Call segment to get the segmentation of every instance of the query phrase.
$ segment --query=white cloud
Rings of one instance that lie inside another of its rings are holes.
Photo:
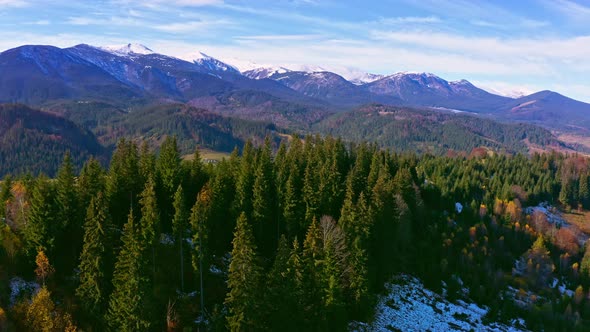
[[[411,16],[407,17],[396,17],[382,18],[375,23],[382,24],[413,24],[411,23],[420,24],[433,24],[442,23],[442,21],[439,17],[433,16],[418,17],[416,16]]]
[[[157,25],[153,26],[154,29],[170,33],[202,32],[203,31],[218,27],[233,25],[233,23],[227,20],[196,20],[192,21],[174,23]]]
[[[0,0],[0,7],[5,7],[3,8],[10,7],[24,7],[29,5],[29,2],[24,0]]]
[[[568,0],[545,0],[544,2],[545,6],[553,10],[560,12],[564,15],[571,19],[587,22],[588,19],[590,19],[590,7]]]

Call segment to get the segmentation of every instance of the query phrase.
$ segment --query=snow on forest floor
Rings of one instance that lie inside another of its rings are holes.
[[[499,331],[525,331],[523,320],[515,320],[512,326],[497,323],[485,324],[481,321],[487,312],[487,308],[464,302],[460,300],[455,303],[451,303],[439,295],[425,288],[419,279],[408,275],[399,275],[390,283],[386,285],[387,295],[382,295],[376,307],[374,320],[371,324],[357,323],[351,324],[351,331]]]

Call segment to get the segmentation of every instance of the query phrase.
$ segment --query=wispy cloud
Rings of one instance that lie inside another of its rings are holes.
[[[410,16],[406,17],[396,17],[382,18],[375,23],[382,24],[387,24],[385,25],[392,24],[435,24],[444,22],[437,16],[426,16],[422,17],[416,16]]]
[[[567,0],[546,0],[543,2],[545,6],[551,9],[561,13],[571,19],[580,20],[584,20],[586,24],[589,18],[590,20],[590,6],[584,5],[573,1]]]
[[[124,17],[114,16],[106,18],[96,17],[91,17],[79,16],[77,17],[69,17],[66,22],[67,24],[74,25],[84,26],[88,25],[109,26],[135,26],[142,25],[143,21],[130,17]]]
[[[0,0],[0,7],[25,7],[29,5],[30,4],[29,1],[23,0]]]
[[[191,21],[157,25],[153,26],[154,29],[165,32],[172,33],[200,32],[218,27],[226,27],[234,24],[232,21],[226,20],[221,19],[219,20],[195,20]]]
[[[322,37],[322,35],[310,34],[300,34],[298,35],[263,35],[241,36],[235,37],[235,39],[242,40],[247,40],[268,41],[301,41],[316,40]]]

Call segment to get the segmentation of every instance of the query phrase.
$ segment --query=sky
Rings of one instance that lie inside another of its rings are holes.
[[[430,72],[449,80],[466,79],[489,91],[508,95],[525,94],[548,89],[590,103],[590,0],[500,0],[492,1],[476,0],[385,0],[379,1],[325,0],[121,0],[74,1],[67,0],[0,0],[0,51],[26,44],[40,44],[67,47],[82,43],[99,46],[140,42],[158,53],[187,58],[199,51],[240,67],[253,63],[266,66],[279,65],[296,68],[303,65],[317,66],[351,78],[362,71],[385,75],[403,71]]]

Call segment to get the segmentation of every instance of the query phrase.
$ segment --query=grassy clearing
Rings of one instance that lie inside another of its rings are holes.
[[[571,224],[575,225],[583,232],[590,235],[590,211],[573,211],[569,213],[563,213],[564,219]]]
[[[200,148],[199,150],[201,157],[202,160],[217,160],[219,161],[225,158],[229,158],[230,154],[226,152],[216,151],[210,149]],[[194,155],[195,154],[187,154],[189,155],[185,155],[181,158],[184,160],[188,160],[189,161],[193,159]]]

